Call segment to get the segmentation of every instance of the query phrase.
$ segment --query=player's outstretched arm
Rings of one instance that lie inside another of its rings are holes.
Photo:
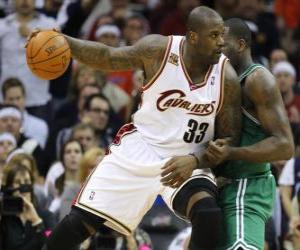
[[[294,151],[294,146],[292,134],[287,116],[285,110],[281,95],[275,80],[271,73],[264,69],[258,69],[251,75],[247,79],[245,87],[249,98],[254,103],[259,120],[266,133],[270,135],[269,137],[259,142],[252,145],[238,148],[233,148],[230,157],[233,160],[245,160],[251,162],[269,162],[281,160],[287,160],[293,157]]]
[[[150,66],[158,64],[155,62],[163,60],[164,53],[167,46],[168,38],[160,35],[148,35],[138,41],[135,45],[131,46],[117,47],[119,48],[110,47],[98,42],[87,41],[65,36],[70,46],[72,57],[79,61],[92,67],[100,69],[104,71],[120,71],[139,68],[147,71]]]

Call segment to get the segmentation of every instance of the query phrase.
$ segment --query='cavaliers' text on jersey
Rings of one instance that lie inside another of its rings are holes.
[[[210,67],[203,82],[194,84],[189,77],[183,61],[182,53],[184,37],[178,36],[170,36],[168,45],[162,65],[154,77],[147,85],[143,87],[142,100],[140,108],[133,116],[134,125],[147,143],[149,143],[157,153],[163,157],[168,157],[178,155],[184,155],[201,151],[209,140],[214,139],[214,126],[216,114],[220,109],[222,104],[223,96],[224,64],[228,59],[222,54],[218,63]]]

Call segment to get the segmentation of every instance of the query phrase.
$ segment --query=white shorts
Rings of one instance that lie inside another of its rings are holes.
[[[161,177],[161,169],[170,158],[163,159],[158,156],[149,145],[145,143],[136,129],[131,127],[132,131],[127,131],[122,136],[122,143],[114,144],[110,147],[110,152],[94,170],[90,175],[79,193],[74,205],[84,210],[99,216],[107,220],[104,224],[123,234],[128,235],[137,227],[145,214],[152,206],[158,194],[160,194],[168,206],[172,209],[172,202],[175,195],[189,180],[186,181],[180,188],[176,189],[163,186],[160,181]],[[214,182],[214,178],[212,174],[202,170],[195,170],[191,179],[198,178],[206,178]]]

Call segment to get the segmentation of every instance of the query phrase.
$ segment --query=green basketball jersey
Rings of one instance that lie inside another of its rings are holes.
[[[216,174],[219,176],[223,176],[229,178],[242,178],[259,175],[268,172],[270,169],[270,163],[253,163],[240,160],[238,161],[231,161],[225,165],[218,167]],[[260,122],[243,108],[242,109],[242,126],[241,141],[240,146],[245,146],[254,144],[268,137],[261,126]],[[258,68],[263,68],[263,66],[258,64],[253,64],[247,68],[244,73],[240,75],[239,80],[241,84],[244,82],[247,77]]]

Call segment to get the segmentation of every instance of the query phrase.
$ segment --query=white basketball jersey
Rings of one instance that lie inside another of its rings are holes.
[[[228,59],[222,54],[218,63],[210,67],[203,82],[195,84],[191,81],[183,62],[183,43],[185,38],[181,36],[170,36],[168,45],[162,65],[154,77],[147,85],[143,87],[142,100],[140,108],[133,116],[133,121],[135,126],[146,142],[151,145],[158,155],[165,157],[170,157],[178,155],[185,155],[190,153],[201,152],[207,143],[214,138],[215,117],[222,104],[223,96],[224,64]]]

